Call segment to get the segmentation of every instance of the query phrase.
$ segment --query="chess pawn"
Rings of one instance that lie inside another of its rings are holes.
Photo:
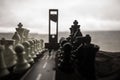
[[[37,57],[40,58],[41,56],[40,47],[39,49],[40,41],[38,40],[36,40],[36,45],[37,53]]]
[[[38,40],[38,45],[39,53],[41,53],[41,42],[42,41]]]
[[[17,59],[16,54],[16,53],[13,48],[14,42],[14,40],[6,40],[5,49],[4,53],[5,61],[7,68],[8,68],[12,71],[13,68],[16,64]],[[8,58],[8,56],[9,56],[9,57]]]
[[[44,49],[43,48],[43,43],[44,43],[43,39],[40,39],[40,45],[41,51],[42,53]]]
[[[38,49],[38,40],[36,38],[36,48],[37,52],[39,52]]]
[[[39,40],[39,46],[40,54],[42,50],[41,45],[41,40]]]
[[[29,63],[33,64],[34,62],[34,61],[30,53],[30,43],[27,41],[26,41],[22,43],[25,49],[26,55],[25,53],[25,58]]]
[[[40,42],[41,41],[37,40],[37,51],[40,55],[40,48],[39,45],[40,47]]]
[[[6,39],[5,38],[1,38],[0,44],[3,45],[5,45],[6,41]]]
[[[37,51],[37,40],[35,39],[33,40],[34,44],[34,51],[36,55],[40,55],[39,54]]]
[[[3,52],[4,54],[4,46],[0,45],[0,78],[5,76],[9,74],[9,72],[6,67],[6,65],[4,59]]]
[[[41,49],[45,48],[44,47],[43,43],[44,45],[44,40],[42,39],[40,40],[41,44]]]
[[[16,46],[19,42],[20,43],[21,38],[19,34],[17,33],[19,32],[15,32],[15,33],[12,38],[14,41],[15,39],[15,44]]]
[[[25,71],[30,68],[30,65],[24,57],[25,52],[24,51],[24,46],[22,44],[18,44],[17,46],[16,44],[15,51],[17,55],[17,63],[14,69],[15,72],[17,73]]]
[[[24,33],[25,39],[26,42],[28,39],[29,30],[25,29]]]
[[[36,50],[35,50],[38,57],[39,53],[39,42],[36,38],[35,41],[36,45],[34,46],[36,46]]]
[[[32,58],[36,58],[37,57],[34,51],[34,42],[31,40],[29,41],[30,45],[30,53],[32,57]]]
[[[31,40],[33,41],[33,50],[36,55],[35,48],[35,40]]]

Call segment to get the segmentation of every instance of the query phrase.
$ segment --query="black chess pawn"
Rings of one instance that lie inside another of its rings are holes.
[[[60,43],[60,47],[63,47],[64,44],[68,42],[66,39],[67,38],[62,37],[59,42]]]
[[[84,60],[83,67],[84,65],[83,69],[84,71],[83,70],[83,75],[86,79],[87,80],[96,80],[95,69],[95,58],[96,54],[99,49],[99,46],[96,45],[91,43],[91,39],[90,35],[86,35],[85,38],[84,53],[83,51],[84,55],[83,59],[84,57],[83,62]]]
[[[61,63],[60,64],[60,69],[65,72],[69,72],[67,73],[73,72],[73,66],[71,60],[71,55],[72,45],[68,42],[63,45],[63,50],[62,48],[63,52],[62,57],[60,59]]]
[[[5,76],[9,74],[9,72],[7,68],[6,67],[6,66],[3,53],[4,53],[4,49],[5,50],[3,45],[0,45],[0,78]]]
[[[22,44],[18,44],[17,46],[16,44],[15,51],[17,55],[17,63],[14,69],[14,70],[16,73],[23,72],[30,68],[30,65],[24,57],[25,52],[24,51],[24,46]]]
[[[62,66],[60,64],[63,60],[64,56],[63,45],[68,42],[66,39],[67,38],[61,37],[59,41],[60,45],[60,47],[58,53],[56,55],[57,59],[55,60],[58,62],[58,66]]]
[[[73,45],[72,55],[71,53],[72,58],[72,62],[73,60],[75,64],[81,63],[79,64],[81,64],[83,57],[83,48],[84,44],[83,41],[84,43],[83,37],[76,37],[74,42],[73,43],[72,47]]]

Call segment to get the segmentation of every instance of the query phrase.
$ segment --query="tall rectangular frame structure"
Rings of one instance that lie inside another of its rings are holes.
[[[58,43],[58,9],[49,9],[49,43]],[[51,28],[52,30],[51,26],[52,28],[51,24],[51,20],[55,22],[56,24],[56,34],[52,34],[51,31],[52,31]],[[55,13],[57,14],[52,14],[52,12]]]
[[[57,49],[59,48],[58,37],[58,9],[49,9],[49,34],[48,39],[49,37],[49,42],[47,43],[45,43],[45,48],[47,48],[51,50],[52,49],[56,50]],[[52,31],[51,29],[53,28],[50,28],[54,26],[51,26],[51,21],[55,22],[56,24],[55,28],[56,26],[56,33],[52,34],[51,30]]]

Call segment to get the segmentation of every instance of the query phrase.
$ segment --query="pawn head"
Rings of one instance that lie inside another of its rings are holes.
[[[4,50],[4,46],[0,45],[0,52]]]
[[[17,44],[15,48],[15,52],[18,53],[22,53],[24,50],[24,46],[21,44]]]
[[[90,44],[91,42],[91,37],[88,33],[85,37],[85,42],[86,44]]]
[[[22,43],[24,45],[22,46],[29,47],[30,45],[31,44],[27,41],[26,41]]]
[[[63,50],[66,52],[70,52],[72,49],[72,45],[68,42],[63,45]]]

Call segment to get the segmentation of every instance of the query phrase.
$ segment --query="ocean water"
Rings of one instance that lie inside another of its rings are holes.
[[[92,38],[92,43],[100,46],[100,50],[114,52],[120,52],[120,31],[89,31],[85,32],[82,32],[84,37],[86,34],[90,34],[90,35]],[[43,42],[48,42],[48,35],[46,34],[30,34],[29,37],[40,39],[43,39],[45,41]],[[5,37],[7,39],[11,39],[13,35],[13,33],[0,33],[0,38]],[[60,32],[59,35],[59,39],[62,37],[68,37],[69,36],[69,32]]]
[[[92,38],[92,43],[98,45],[99,45],[100,49],[100,50],[105,51],[106,51],[110,52],[108,51],[113,52],[120,52],[120,31],[86,31],[81,33],[83,33],[83,36],[87,35],[85,34],[90,34],[90,35]],[[66,32],[67,33],[61,33],[59,36],[59,37],[64,36],[66,37],[70,34]]]
[[[107,51],[116,52],[120,52],[120,31],[99,31],[97,32],[84,32],[84,34],[90,34],[92,38],[92,43],[96,44],[100,46],[100,50]]]

